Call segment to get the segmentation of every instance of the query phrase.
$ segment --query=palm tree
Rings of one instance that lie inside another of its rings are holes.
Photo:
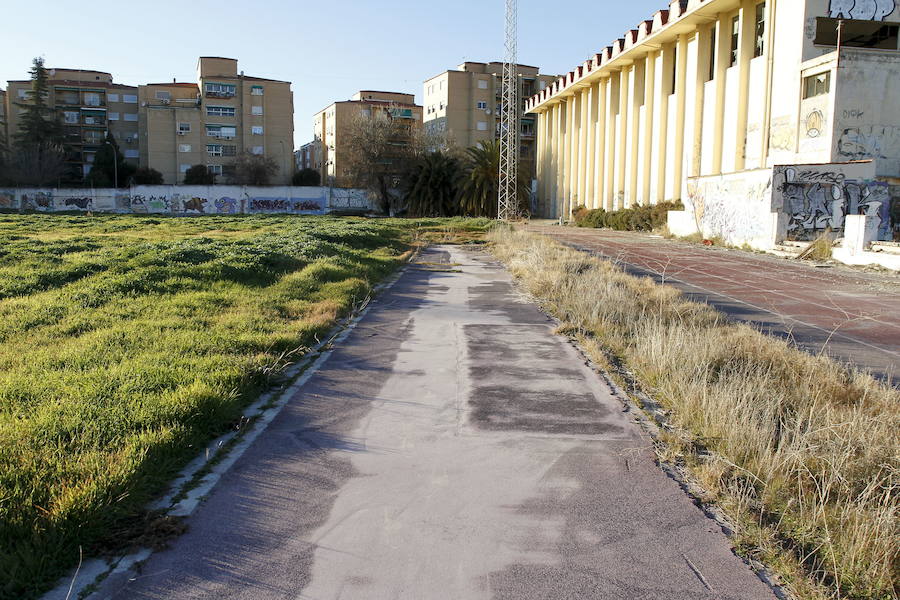
[[[458,192],[458,184],[460,173],[460,165],[457,159],[443,152],[438,151],[423,156],[416,161],[406,178],[406,202],[410,216],[424,217],[437,216],[442,217],[459,215]]]
[[[478,146],[471,147],[466,150],[462,180],[460,186],[460,208],[463,215],[497,218],[500,153],[500,146],[498,141],[481,141]],[[528,211],[528,189],[527,176],[520,170],[518,181],[518,197],[519,203],[517,213],[524,216]]]

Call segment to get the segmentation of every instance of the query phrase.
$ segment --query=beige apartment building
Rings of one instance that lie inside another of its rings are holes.
[[[414,95],[405,93],[363,90],[354,94],[350,100],[336,102],[315,114],[313,119],[314,141],[304,146],[308,148],[308,163],[320,169],[323,185],[333,185],[339,187],[351,187],[352,179],[342,152],[342,146],[350,129],[355,121],[361,117],[373,117],[381,113],[409,124],[410,130],[418,129],[422,126],[423,110],[422,106],[415,104]]]
[[[48,68],[50,94],[47,105],[56,109],[64,128],[66,143],[70,150],[68,159],[73,171],[83,175],[89,173],[96,153],[104,143],[108,132],[115,138],[126,160],[137,166],[139,162],[138,126],[138,91],[136,87],[114,83],[112,75],[105,72],[88,70]],[[6,130],[11,141],[19,130],[19,118],[25,109],[16,105],[27,103],[31,86],[31,80],[9,81],[5,96]]]
[[[686,210],[669,214],[669,228],[678,233],[702,232],[705,237],[719,236],[732,243],[768,248],[785,239],[811,239],[827,229],[840,232],[848,215],[867,215],[881,240],[891,238],[890,206],[900,198],[900,4],[892,0],[849,1],[835,0],[676,0],[530,99],[526,108],[538,118],[538,196],[543,215],[568,218],[577,205],[610,210],[670,200],[683,201]]]
[[[476,62],[465,62],[453,70],[446,71],[429,79],[424,82],[424,120],[426,131],[446,136],[449,142],[464,148],[476,145],[480,142],[496,139],[499,128],[503,62],[484,63]],[[559,75],[541,75],[537,66],[517,65],[520,84],[520,97],[525,101],[555,81]],[[528,166],[529,172],[533,170],[534,152],[536,136],[536,118],[532,115],[524,115],[521,124],[521,139],[520,158]]]
[[[7,91],[0,89],[0,141],[6,138],[7,134],[6,111],[6,92]]]
[[[243,151],[271,157],[280,168],[271,183],[289,184],[293,171],[293,96],[290,82],[248,76],[239,70],[236,58],[201,57],[198,62],[196,83],[160,83],[141,85],[138,91],[140,106],[140,164],[162,172],[165,183],[174,184],[183,182],[185,172],[193,165],[202,164],[211,172],[225,177],[236,156]]]

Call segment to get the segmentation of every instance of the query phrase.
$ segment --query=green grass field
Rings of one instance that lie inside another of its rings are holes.
[[[100,552],[108,545],[110,532],[135,515],[208,440],[228,430],[245,406],[269,384],[271,375],[283,367],[283,354],[306,347],[369,294],[372,285],[395,269],[416,240],[459,230],[484,231],[490,222],[453,220],[374,220],[284,216],[253,216],[178,218],[119,215],[88,216],[0,214],[0,599],[36,597],[84,556]]]

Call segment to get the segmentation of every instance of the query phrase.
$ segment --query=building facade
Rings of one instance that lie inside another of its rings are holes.
[[[295,153],[296,170],[311,169],[321,171],[321,158],[320,142],[314,141],[302,145]]]
[[[450,142],[463,148],[474,146],[483,141],[496,140],[499,130],[503,62],[480,63],[476,62],[465,62],[453,70],[446,71],[429,79],[424,82],[424,120],[426,131],[445,136]],[[541,75],[537,66],[517,65],[520,84],[520,97],[525,101],[557,80],[558,76]],[[534,153],[536,138],[536,120],[534,115],[524,115],[521,124],[521,138],[520,159],[529,171],[533,173]]]
[[[165,183],[181,183],[187,170],[194,165],[203,164],[212,173],[226,178],[236,156],[242,152],[264,155],[273,159],[279,168],[271,183],[288,184],[293,173],[293,98],[290,82],[247,76],[238,71],[238,62],[234,59],[214,57],[201,57],[198,62],[196,83],[164,83],[141,85],[138,91],[140,106],[140,164],[162,172]]]
[[[56,109],[64,128],[66,144],[69,148],[68,161],[73,171],[85,176],[89,173],[96,153],[105,142],[107,133],[112,134],[126,160],[136,166],[139,162],[138,125],[138,96],[136,87],[114,83],[112,75],[105,72],[85,70],[50,68],[48,72],[50,93],[47,100],[48,106]],[[12,141],[19,128],[19,119],[25,109],[18,105],[28,103],[31,86],[31,80],[9,81],[6,93],[7,136]]]
[[[375,117],[380,113],[389,115],[391,119],[401,119],[408,124],[411,131],[418,129],[422,126],[423,110],[422,106],[415,104],[414,95],[405,93],[363,90],[354,94],[350,100],[335,102],[313,116],[314,139],[311,143],[311,163],[318,167],[322,176],[323,185],[342,187],[352,187],[353,179],[347,163],[345,146],[348,135],[357,119]]]
[[[6,110],[6,91],[1,89],[0,90],[0,144],[6,139],[7,133]]]
[[[868,214],[882,239],[891,237],[890,207],[900,194],[900,4],[892,0],[677,0],[530,99],[526,108],[538,117],[538,198],[543,215],[568,218],[576,205],[612,210],[664,201],[683,201],[686,210],[670,213],[669,228],[678,233],[698,232],[765,249],[784,239],[810,239],[827,229],[840,231],[847,214]]]

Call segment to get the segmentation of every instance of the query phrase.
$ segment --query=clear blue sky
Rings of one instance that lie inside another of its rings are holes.
[[[195,81],[196,57],[203,55],[237,57],[240,69],[250,75],[292,81],[295,105],[295,144],[311,141],[312,115],[335,100],[344,100],[362,88],[415,93],[421,103],[423,80],[468,60],[487,62],[503,59],[504,0],[393,0],[389,3],[369,0],[338,0],[324,1],[257,0],[238,3],[231,0],[159,0],[136,3],[96,0],[83,5],[61,0],[17,3],[4,30],[0,66],[0,86],[10,79],[25,79],[33,56],[44,56],[48,67],[83,68],[111,72],[116,82],[133,85],[173,80]],[[519,0],[519,62],[539,66],[544,73],[564,73],[666,5],[666,0],[631,0],[624,2],[573,0],[542,2]]]

